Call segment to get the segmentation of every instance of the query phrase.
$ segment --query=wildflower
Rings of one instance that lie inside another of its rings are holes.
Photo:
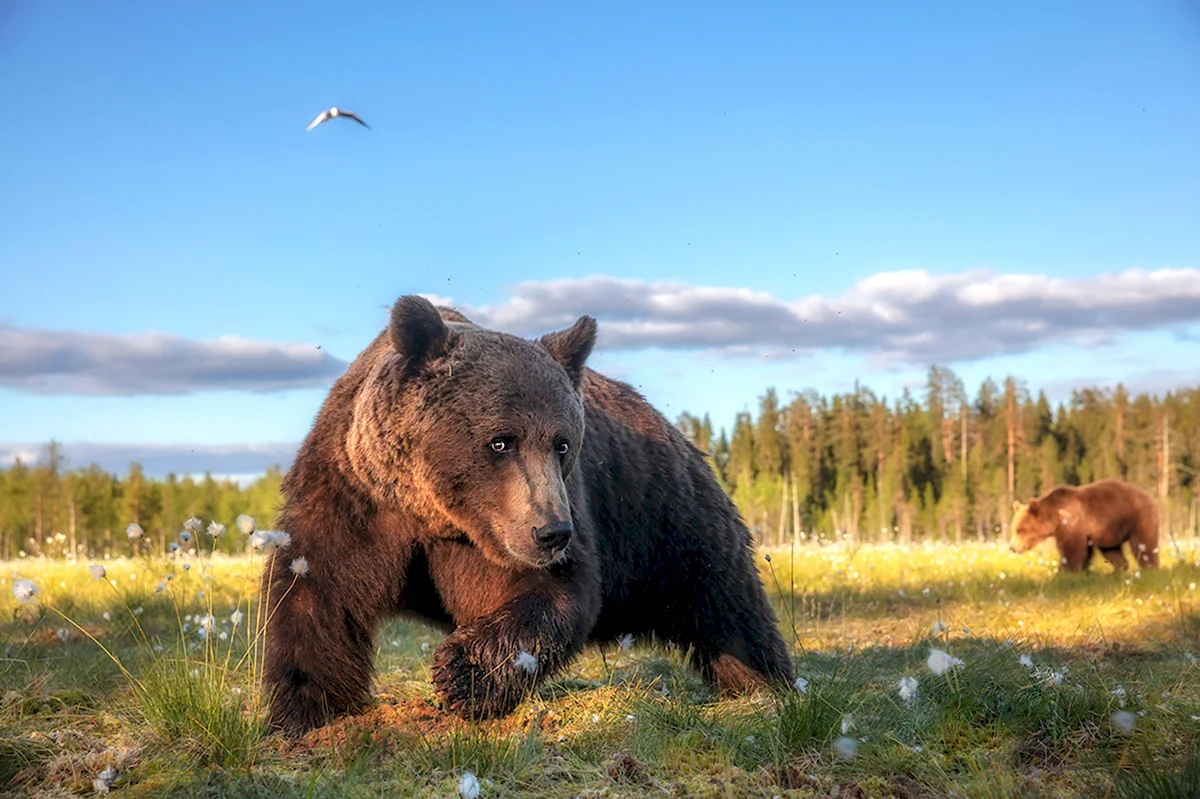
[[[620,650],[623,651],[630,649],[634,641],[634,636],[631,634],[624,634],[617,639],[617,643]]]
[[[932,627],[932,635],[938,635],[947,630],[947,625],[940,619],[936,621]]]
[[[118,777],[118,772],[114,767],[108,766],[99,773],[93,780],[93,787],[96,793],[100,795],[107,795],[112,785]]]
[[[309,570],[308,562],[305,557],[301,556],[293,560],[290,565],[290,570],[296,577],[303,578],[308,574]]]
[[[164,593],[167,589],[167,584],[165,580],[160,580],[156,586],[155,591],[157,593]]]
[[[168,547],[170,553],[173,554],[179,551],[180,547],[178,543],[174,541],[171,541]]]
[[[191,533],[198,533],[202,527],[202,523],[200,519],[196,517],[191,517],[184,522],[183,526],[185,531]]]
[[[135,540],[142,537],[144,533],[143,529],[138,523],[131,523],[127,526],[125,531],[128,539]]]
[[[793,684],[796,689],[801,695],[805,695],[808,689],[809,681],[801,676],[797,676],[793,683]]]
[[[846,713],[841,720],[841,731],[843,735],[847,735],[852,728],[853,730],[854,724],[852,714]]]
[[[1019,664],[1023,666],[1028,669],[1034,668],[1034,665],[1030,656],[1026,654],[1021,654],[1018,659]]]
[[[186,571],[190,571],[191,565],[190,563],[186,562],[182,564],[182,568]]]
[[[538,662],[535,656],[525,651],[520,651],[513,661],[514,668],[521,669],[528,673],[532,674],[537,670]]]
[[[1113,725],[1119,730],[1124,733],[1129,733],[1133,731],[1136,723],[1136,717],[1133,713],[1123,710],[1119,710],[1110,715],[1110,719]]]
[[[224,534],[226,526],[215,521],[212,521],[207,528],[208,535],[214,538],[218,538]]]
[[[244,618],[244,615],[240,609],[235,609],[235,611],[231,614],[230,619],[232,625],[236,628]]]
[[[251,546],[256,549],[261,549],[264,554],[268,554],[277,549],[281,549],[287,547],[290,543],[290,536],[287,532],[271,531],[260,531],[254,533],[251,537]]]
[[[463,799],[477,799],[480,794],[480,783],[474,774],[470,772],[464,772],[459,781],[458,786],[459,792]]]
[[[106,621],[111,621],[111,613],[108,611],[104,611],[102,614],[102,618]]]
[[[65,643],[69,642],[71,637],[69,631],[65,628],[58,628],[56,631],[56,635],[60,642]]]
[[[833,743],[833,747],[837,755],[848,760],[855,758],[857,754],[858,746],[858,742],[853,738],[845,736],[840,736]]]
[[[191,541],[192,533],[187,530],[179,532],[178,537],[181,542],[185,544]]]
[[[918,680],[910,676],[905,676],[899,680],[898,685],[899,695],[903,701],[911,701],[916,695],[918,687]]]
[[[927,666],[934,674],[939,676],[945,673],[950,669],[956,667],[960,667],[964,664],[961,659],[951,656],[944,651],[936,648],[932,648],[927,659]]]
[[[37,592],[37,588],[35,584],[28,580],[21,579],[14,581],[12,590],[15,597],[19,602],[28,603],[33,599]]]
[[[256,528],[255,518],[245,514],[240,514],[236,520],[236,525],[241,532],[246,535],[250,535],[254,533]]]
[[[1124,708],[1126,704],[1126,692],[1123,686],[1118,686],[1110,692],[1110,693],[1118,699],[1119,707]]]

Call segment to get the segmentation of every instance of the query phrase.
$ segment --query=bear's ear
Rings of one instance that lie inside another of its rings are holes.
[[[398,299],[392,309],[389,330],[392,346],[404,359],[405,371],[409,371],[446,352],[450,339],[450,332],[436,307],[425,298],[414,295],[407,295]]]
[[[1015,512],[1019,511],[1022,507],[1022,503],[1018,500],[1014,500],[1012,504],[1013,511]]]
[[[1036,499],[1032,499],[1028,505],[1028,512],[1032,515],[1036,515],[1038,510],[1038,502]]]
[[[597,330],[597,324],[594,318],[585,315],[580,317],[573,326],[565,330],[547,334],[541,337],[540,342],[557,362],[565,369],[574,386],[579,387],[585,362],[594,346]]]

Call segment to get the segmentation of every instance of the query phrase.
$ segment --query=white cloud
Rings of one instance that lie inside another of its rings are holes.
[[[594,315],[600,323],[600,348],[610,351],[652,348],[717,350],[727,352],[840,350],[913,363],[948,363],[1028,351],[1060,342],[1094,347],[1124,332],[1168,328],[1200,322],[1200,269],[1186,269],[1132,270],[1074,279],[1031,274],[998,274],[981,269],[940,276],[919,270],[880,273],[861,280],[841,296],[812,295],[789,301],[746,288],[696,286],[680,282],[655,282],[598,275],[575,279],[523,282],[513,287],[506,302],[458,308],[477,323],[526,336],[568,326],[581,314]]]
[[[47,330],[0,325],[0,386],[34,393],[99,395],[180,394],[217,390],[268,392],[330,384],[347,365],[314,345],[257,341],[229,336],[208,340],[194,340],[175,335],[152,332],[125,335]]]
[[[200,476],[210,470],[215,477],[226,477],[244,482],[276,465],[285,470],[289,467],[299,446],[298,442],[233,445],[162,444],[65,442],[61,445],[68,469],[84,467],[94,463],[107,471],[122,474],[126,473],[131,463],[140,463],[147,475],[161,477],[170,472]],[[8,467],[19,456],[23,463],[32,464],[41,459],[45,451],[44,445],[24,442],[0,443],[0,467]]]

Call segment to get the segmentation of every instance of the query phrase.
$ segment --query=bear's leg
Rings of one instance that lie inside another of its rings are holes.
[[[1060,564],[1061,570],[1074,572],[1081,571],[1087,571],[1089,563],[1094,553],[1094,548],[1090,541],[1072,538],[1059,540]]]
[[[1101,548],[1100,552],[1114,567],[1118,571],[1125,571],[1128,567],[1128,562],[1120,546],[1115,547]]]
[[[289,550],[276,551],[265,571],[261,599],[266,617],[263,683],[270,701],[269,726],[293,737],[323,725],[337,716],[360,711],[367,702],[373,670],[373,636],[375,626],[386,600],[387,586],[399,584],[403,578],[403,566],[384,553],[340,552],[336,568],[332,568],[321,558],[308,553],[309,572],[302,578],[292,573],[289,566],[300,553]]]
[[[1136,533],[1128,539],[1135,558],[1140,566],[1147,567],[1157,567],[1159,563],[1159,549],[1157,531],[1147,534]]]
[[[599,578],[595,568],[585,562],[567,561],[546,569],[518,571],[505,569],[487,560],[478,550],[466,543],[443,541],[428,547],[430,571],[442,602],[458,626],[434,652],[433,682],[447,709],[467,718],[499,717],[510,713],[542,680],[565,667],[581,651],[598,614],[600,602]]]
[[[660,635],[692,653],[692,662],[708,683],[722,696],[736,695],[769,685],[788,687],[793,677],[793,668],[786,643],[777,625],[765,593],[750,565],[744,564],[750,576],[727,587],[730,596],[711,585],[700,586],[689,607],[655,625]]]

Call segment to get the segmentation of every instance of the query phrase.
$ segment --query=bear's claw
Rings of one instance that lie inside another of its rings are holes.
[[[500,717],[512,712],[532,687],[533,680],[529,675],[512,667],[510,663],[485,656],[483,649],[468,631],[460,631],[449,636],[435,652],[432,670],[432,679],[436,691],[446,709],[462,717],[475,720]]]

